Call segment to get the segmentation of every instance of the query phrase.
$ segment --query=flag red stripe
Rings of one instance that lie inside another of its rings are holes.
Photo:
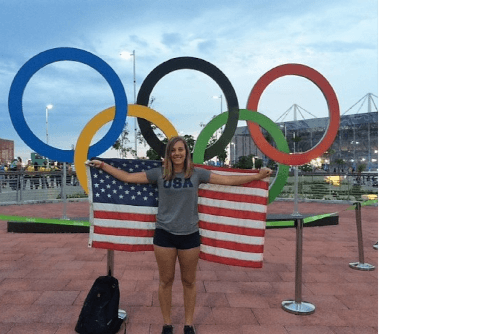
[[[241,260],[237,259],[218,256],[212,254],[208,254],[203,252],[200,252],[199,258],[204,260],[212,262],[224,264],[229,265],[246,267],[257,268],[262,268],[263,264],[263,262],[262,261],[254,262],[255,261]]]
[[[199,223],[199,227],[203,229],[218,232],[223,232],[241,235],[248,236],[260,237],[264,237],[265,233],[265,229],[259,229],[244,227],[220,224],[202,221],[200,219]]]
[[[245,244],[234,242],[219,240],[203,237],[201,237],[201,242],[203,245],[232,250],[250,253],[263,253],[264,245],[253,245]]]
[[[255,220],[264,221],[266,220],[266,213],[262,213],[251,211],[246,211],[242,208],[238,209],[230,209],[214,207],[198,204],[198,212],[208,214],[235,218]]]
[[[153,251],[154,249],[152,244],[148,245],[128,244],[118,244],[106,242],[102,242],[94,241],[92,243],[92,247],[95,248],[107,249],[111,250],[124,251],[132,252],[143,251]]]
[[[146,214],[130,213],[122,212],[106,211],[102,211],[96,210],[98,211],[94,211],[94,218],[102,219],[119,220],[126,220],[144,222],[156,222],[156,214]]]
[[[137,229],[121,228],[101,227],[103,226],[94,225],[94,234],[109,235],[123,236],[144,237],[154,237],[155,229]]]
[[[201,197],[213,199],[230,201],[235,202],[239,202],[255,204],[267,205],[267,197],[263,197],[254,195],[239,194],[231,193],[226,193],[218,191],[211,190],[205,189],[199,189],[198,195]]]
[[[256,180],[240,185],[247,188],[255,188],[268,190],[268,182],[260,180]]]

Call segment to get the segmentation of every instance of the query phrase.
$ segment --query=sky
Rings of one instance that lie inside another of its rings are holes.
[[[85,50],[104,60],[117,74],[125,89],[129,104],[134,102],[133,58],[123,59],[119,53],[135,51],[136,87],[137,93],[146,76],[157,66],[172,58],[186,56],[200,58],[213,64],[228,77],[236,92],[240,108],[245,108],[252,87],[263,74],[280,64],[296,63],[313,68],[325,77],[336,92],[342,114],[368,93],[378,96],[378,2],[373,0],[350,1],[196,1],[50,1],[0,1],[0,46],[0,138],[15,140],[15,156],[21,156],[25,162],[31,151],[16,132],[11,122],[7,104],[9,92],[14,76],[27,61],[41,52],[58,47],[70,47]],[[61,149],[71,149],[85,125],[99,112],[114,105],[114,97],[110,87],[101,75],[87,65],[71,61],[62,61],[47,65],[35,73],[26,86],[23,97],[23,113],[30,130],[45,143],[48,132],[49,145]],[[155,99],[151,107],[166,117],[180,134],[190,134],[196,138],[202,127],[221,111],[221,90],[213,80],[204,74],[193,70],[179,70],[167,75],[156,85],[151,94]],[[295,103],[317,117],[328,117],[328,109],[323,95],[313,82],[299,76],[284,76],[271,83],[262,95],[258,111],[275,121]],[[93,143],[103,137],[110,127],[109,123],[95,134]],[[366,107],[351,109],[348,114],[368,111]],[[116,151],[108,150],[102,156],[117,157]],[[48,131],[46,124],[46,107],[49,103],[54,107],[48,111]],[[132,131],[135,119],[126,118]],[[139,145],[139,155],[143,155],[146,149]],[[222,111],[226,111],[226,101],[223,97]],[[291,113],[286,120],[293,120]]]

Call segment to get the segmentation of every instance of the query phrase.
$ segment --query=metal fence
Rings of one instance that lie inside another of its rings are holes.
[[[333,200],[356,201],[363,200],[363,195],[378,195],[378,173],[345,174],[319,173],[304,173],[298,175],[298,188],[299,200],[315,199],[318,200]],[[295,182],[293,177],[289,177],[285,186],[278,197],[281,198],[293,198]],[[335,185],[326,181],[327,177],[334,177],[340,182]]]
[[[4,204],[55,201],[64,201],[68,198],[83,198],[87,197],[79,183],[75,173],[68,174],[64,171],[50,172],[21,172],[0,172],[0,205]],[[300,200],[336,200],[355,201],[363,200],[362,195],[369,195],[378,194],[378,173],[348,174],[316,173],[300,173],[299,177],[298,192]],[[293,177],[289,177],[286,184],[278,197],[285,199],[293,198],[295,182]],[[325,178],[335,176],[339,182],[336,186],[327,182]]]
[[[66,173],[66,169],[62,171],[46,172],[28,172],[24,171],[12,172],[0,172],[0,204],[33,202],[54,201],[59,200],[63,201],[68,198],[77,197],[87,197],[79,183],[75,173]]]

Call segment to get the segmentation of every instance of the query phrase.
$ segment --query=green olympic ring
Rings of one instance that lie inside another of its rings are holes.
[[[289,149],[288,144],[283,134],[278,126],[270,119],[266,116],[257,112],[244,109],[239,109],[239,120],[245,120],[255,122],[265,129],[272,137],[275,141],[278,149],[286,153],[289,153]],[[222,126],[227,123],[228,115],[227,111],[212,119],[203,129],[199,135],[196,141],[193,152],[193,162],[199,164],[203,163],[205,151],[211,136]],[[287,181],[290,167],[289,165],[279,164],[278,171],[269,190],[268,203],[272,203],[276,197],[280,194]]]

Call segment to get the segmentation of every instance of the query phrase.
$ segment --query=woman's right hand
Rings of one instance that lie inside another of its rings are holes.
[[[88,165],[95,168],[101,169],[102,167],[103,162],[99,160],[91,160],[87,162]]]

